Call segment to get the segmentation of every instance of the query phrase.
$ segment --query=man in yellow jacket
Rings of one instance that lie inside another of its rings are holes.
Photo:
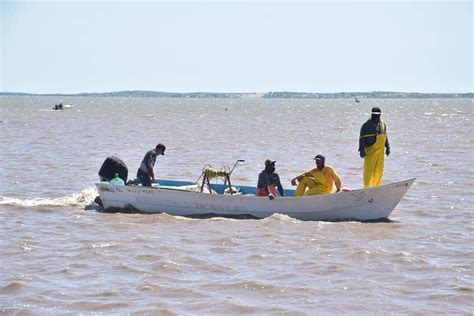
[[[318,155],[314,157],[316,164],[316,168],[301,174],[291,180],[291,184],[295,186],[298,180],[298,184],[294,195],[297,196],[309,195],[326,194],[340,191],[342,184],[341,179],[334,169],[333,167],[325,164],[325,157],[322,155]]]
[[[387,129],[385,123],[380,119],[381,111],[377,106],[372,108],[371,118],[363,124],[360,131],[359,148],[360,157],[364,159],[364,169],[363,178],[364,188],[377,186],[381,185],[384,168],[384,148],[386,156],[388,157],[390,153],[390,147],[387,135]]]

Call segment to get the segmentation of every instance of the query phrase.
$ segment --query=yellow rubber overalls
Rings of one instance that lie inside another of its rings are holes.
[[[334,192],[334,184],[340,188],[341,186],[341,182],[340,178],[331,166],[326,165],[321,171],[317,170],[316,168],[308,172],[302,174],[298,176],[299,182],[294,194],[296,196],[309,195],[326,194]]]
[[[376,140],[375,144],[369,147],[365,147],[366,156],[364,158],[364,173],[363,178],[364,184],[364,188],[378,186],[382,183],[382,177],[384,169],[384,156],[385,144],[387,139],[387,135],[385,129],[385,125],[381,120],[380,122],[381,133],[376,135],[367,135],[364,137],[371,136],[376,136]]]

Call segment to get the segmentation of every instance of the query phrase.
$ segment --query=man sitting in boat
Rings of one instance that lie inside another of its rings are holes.
[[[267,159],[265,162],[265,168],[259,175],[256,194],[258,196],[268,196],[272,201],[276,195],[276,186],[278,189],[280,196],[284,196],[284,191],[280,181],[279,175],[275,172],[276,168],[275,165],[276,161],[274,161]]]
[[[341,179],[334,169],[334,168],[329,165],[325,165],[325,157],[320,154],[314,157],[317,167],[301,174],[291,180],[291,184],[295,186],[298,180],[298,184],[294,194],[296,196],[326,194],[334,192],[334,187],[336,187],[336,192],[340,192],[342,184]]]
[[[155,148],[147,152],[145,155],[137,172],[137,177],[140,181],[143,186],[150,186],[155,179],[155,177],[153,169],[158,155],[163,155],[166,149],[165,145],[159,143]]]

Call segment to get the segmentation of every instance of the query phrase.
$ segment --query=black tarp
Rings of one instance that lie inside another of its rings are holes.
[[[114,156],[111,156],[106,158],[101,167],[99,171],[99,175],[103,181],[109,181],[114,178],[116,173],[118,173],[119,177],[125,181],[123,182],[127,182],[128,174],[128,169],[125,163],[119,158]]]

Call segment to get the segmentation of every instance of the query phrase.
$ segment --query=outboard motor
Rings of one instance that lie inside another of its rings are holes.
[[[111,156],[106,158],[101,167],[98,173],[101,181],[109,181],[114,178],[116,173],[118,173],[119,177],[124,180],[125,184],[127,182],[128,174],[128,169],[125,163],[119,158],[114,156]]]

